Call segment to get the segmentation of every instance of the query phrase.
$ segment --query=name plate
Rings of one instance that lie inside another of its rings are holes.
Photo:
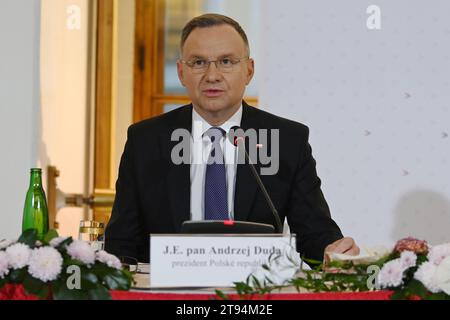
[[[245,281],[248,276],[267,263],[271,255],[281,255],[295,251],[295,235],[242,235],[202,235],[198,234],[180,235],[167,235],[155,234],[150,236],[150,287],[226,287],[233,286],[233,282]]]

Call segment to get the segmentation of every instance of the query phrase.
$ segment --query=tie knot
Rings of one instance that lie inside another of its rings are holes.
[[[225,130],[219,127],[210,127],[205,133],[205,135],[209,137],[212,143],[216,142],[217,143],[219,142],[221,138],[225,135]]]

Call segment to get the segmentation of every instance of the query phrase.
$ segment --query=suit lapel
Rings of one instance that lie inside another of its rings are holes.
[[[254,201],[257,189],[257,184],[255,179],[248,164],[238,164],[237,166],[235,190],[234,207],[234,220],[246,221],[250,212],[252,205]],[[252,129],[259,130],[259,126],[255,117],[252,107],[243,102],[243,111],[241,123],[241,128],[245,130]],[[256,159],[251,159],[257,169],[259,172],[259,166]],[[257,146],[249,146],[246,140],[246,148],[248,152],[249,148],[254,148]]]
[[[164,153],[167,157],[167,161],[169,162],[167,178],[168,194],[169,205],[176,232],[180,232],[182,223],[185,221],[190,219],[190,163],[183,163],[178,165],[174,164],[171,158],[171,153],[174,147],[182,141],[171,141],[172,132],[177,129],[184,129],[191,133],[192,123],[192,105],[189,105],[180,110],[180,114],[169,130],[161,138],[161,146],[167,148]],[[188,147],[188,155],[190,160],[190,141],[184,141]]]
[[[180,232],[182,223],[190,218],[190,163],[185,164],[175,165],[171,159],[171,154],[173,147],[179,143],[179,141],[171,141],[171,137],[173,130],[180,129],[185,129],[190,132],[192,131],[192,104],[183,108],[171,127],[167,132],[161,135],[161,147],[169,162],[167,175],[168,197],[171,216],[173,220],[176,232]],[[237,164],[234,206],[234,220],[246,221],[252,207],[258,186],[248,164]],[[258,130],[261,125],[258,121],[257,116],[254,112],[252,107],[243,102],[243,113],[241,122],[241,126],[243,130],[253,129]],[[255,167],[259,172],[259,163],[255,163]],[[247,151],[250,147],[255,148],[255,146],[250,146],[246,143]],[[251,159],[254,162],[258,159]],[[190,150],[188,150],[189,154],[190,159]]]

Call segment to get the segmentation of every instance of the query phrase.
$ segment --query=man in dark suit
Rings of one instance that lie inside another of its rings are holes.
[[[326,251],[351,254],[356,254],[360,251],[352,238],[344,238],[339,228],[332,219],[321,189],[321,182],[317,175],[308,139],[309,129],[300,123],[281,118],[248,105],[243,100],[245,88],[251,81],[254,71],[254,61],[249,56],[249,47],[246,35],[237,22],[225,16],[208,14],[193,19],[184,27],[181,42],[181,58],[177,63],[178,75],[181,82],[186,88],[192,103],[165,114],[130,126],[126,146],[122,156],[116,188],[116,196],[111,218],[106,230],[105,249],[119,256],[132,256],[141,261],[149,261],[149,233],[179,233],[183,222],[189,220],[216,220],[229,219],[274,224],[273,216],[247,164],[228,163],[227,159],[235,153],[235,149],[226,138],[232,127],[237,126],[245,130],[278,130],[280,140],[267,144],[278,143],[279,167],[275,174],[261,176],[282,220],[287,219],[291,231],[297,235],[297,250],[309,259],[322,260]],[[184,151],[191,163],[176,164],[173,151],[180,142],[173,139],[173,133],[181,128],[191,133],[190,149]],[[226,160],[222,163],[210,162],[212,156]],[[257,169],[263,167],[260,163],[256,163]],[[209,160],[203,163],[197,159]]]

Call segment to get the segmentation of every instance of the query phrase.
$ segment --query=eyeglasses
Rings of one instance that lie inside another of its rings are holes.
[[[128,256],[120,256],[118,257],[121,263],[123,268],[131,272],[136,273],[148,274],[149,272],[148,268],[148,264],[138,262],[136,258]]]
[[[208,70],[211,63],[214,62],[215,66],[220,72],[227,73],[233,72],[234,66],[242,61],[250,59],[247,56],[242,58],[224,58],[216,60],[194,59],[186,61],[187,60],[179,60],[191,68],[192,72],[197,74],[204,73]]]

